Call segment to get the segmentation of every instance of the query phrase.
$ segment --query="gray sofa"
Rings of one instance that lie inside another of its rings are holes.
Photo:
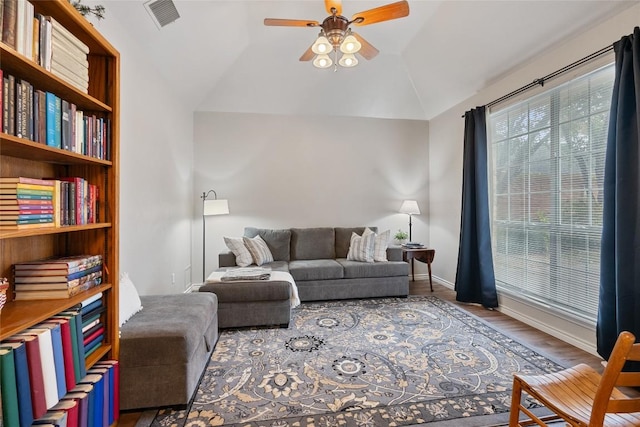
[[[388,261],[371,263],[346,260],[353,231],[361,236],[366,227],[347,228],[343,227],[296,228],[287,229],[261,229],[247,226],[244,231],[245,237],[254,237],[259,234],[269,247],[275,262],[264,265],[275,270],[289,271],[296,283],[301,301],[309,301],[394,296],[406,297],[409,293],[409,264],[402,261],[402,251],[400,247],[388,247],[387,252]],[[235,255],[229,252],[219,254],[219,264],[220,268],[236,266]],[[372,231],[377,232],[377,227],[369,227]]]
[[[125,410],[165,406],[180,406],[187,405],[194,394],[198,383],[218,339],[218,309],[216,294],[188,294],[141,296],[143,309],[131,317],[121,328],[119,357],[120,369],[120,409]]]

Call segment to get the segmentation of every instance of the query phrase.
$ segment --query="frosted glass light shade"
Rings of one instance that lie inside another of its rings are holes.
[[[313,65],[318,68],[327,68],[331,66],[333,62],[329,56],[325,54],[323,55],[317,55],[313,62]]]
[[[341,58],[339,61],[339,64],[344,67],[352,67],[356,66],[358,63],[358,61],[354,54],[349,53],[345,53]]]
[[[229,214],[228,201],[226,200],[220,200],[215,199],[211,200],[204,200],[203,216],[221,215]]]
[[[350,34],[344,40],[340,46],[341,52],[346,53],[353,54],[358,52],[361,48],[361,44],[354,36]]]
[[[315,54],[320,55],[329,53],[332,49],[332,45],[329,43],[328,39],[324,36],[319,36],[312,46],[312,50]]]
[[[414,200],[404,200],[400,208],[399,212],[402,213],[410,215],[416,215],[420,214],[420,210],[416,201]]]

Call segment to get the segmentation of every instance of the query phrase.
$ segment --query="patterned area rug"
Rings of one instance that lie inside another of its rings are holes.
[[[190,408],[181,411],[168,409],[159,411],[152,426],[245,426],[249,427],[374,426],[404,426],[509,412],[513,372],[532,374],[558,371],[561,366],[491,327],[479,319],[438,298],[424,297],[394,298],[306,303],[295,309],[289,329],[251,329],[223,331]]]

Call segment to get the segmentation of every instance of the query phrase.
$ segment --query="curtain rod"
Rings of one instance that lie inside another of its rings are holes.
[[[501,97],[486,104],[484,108],[489,108],[494,105],[520,94],[538,85],[543,86],[545,82],[554,78],[603,55],[613,50],[613,43],[577,61],[566,66],[532,82]],[[462,115],[463,119],[466,116]]]

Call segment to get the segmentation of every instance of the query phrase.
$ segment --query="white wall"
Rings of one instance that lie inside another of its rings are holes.
[[[185,274],[185,268],[190,265],[191,249],[192,188],[193,136],[192,112],[179,103],[178,99],[156,71],[144,60],[144,52],[139,50],[124,28],[113,19],[107,19],[100,21],[92,21],[98,30],[119,50],[121,57],[120,162],[120,272],[128,272],[141,295],[183,292],[190,279]],[[176,275],[172,286],[172,274]]]
[[[424,214],[413,218],[413,239],[428,242],[428,143],[428,123],[423,121],[370,119],[338,117],[196,112],[194,122],[195,159],[194,166],[194,221],[193,240],[194,282],[202,276],[202,205],[198,195],[213,188],[221,199],[228,199],[230,215],[207,217],[207,273],[218,267],[217,254],[226,249],[222,236],[241,236],[245,226],[276,228],[324,226],[378,226],[380,231],[391,229],[393,234],[400,228],[408,231],[408,216],[397,213],[403,199],[416,199]]]
[[[455,280],[460,224],[463,142],[464,121],[461,117],[466,110],[485,104],[604,47],[631,33],[640,21],[640,3],[598,25],[585,29],[581,35],[560,45],[488,86],[473,97],[431,120],[429,124],[429,160],[430,228],[431,240],[438,253],[433,266],[433,273],[446,283],[452,286]],[[510,315],[521,319],[590,352],[595,352],[595,328],[559,319],[543,311],[502,296],[501,309]]]

